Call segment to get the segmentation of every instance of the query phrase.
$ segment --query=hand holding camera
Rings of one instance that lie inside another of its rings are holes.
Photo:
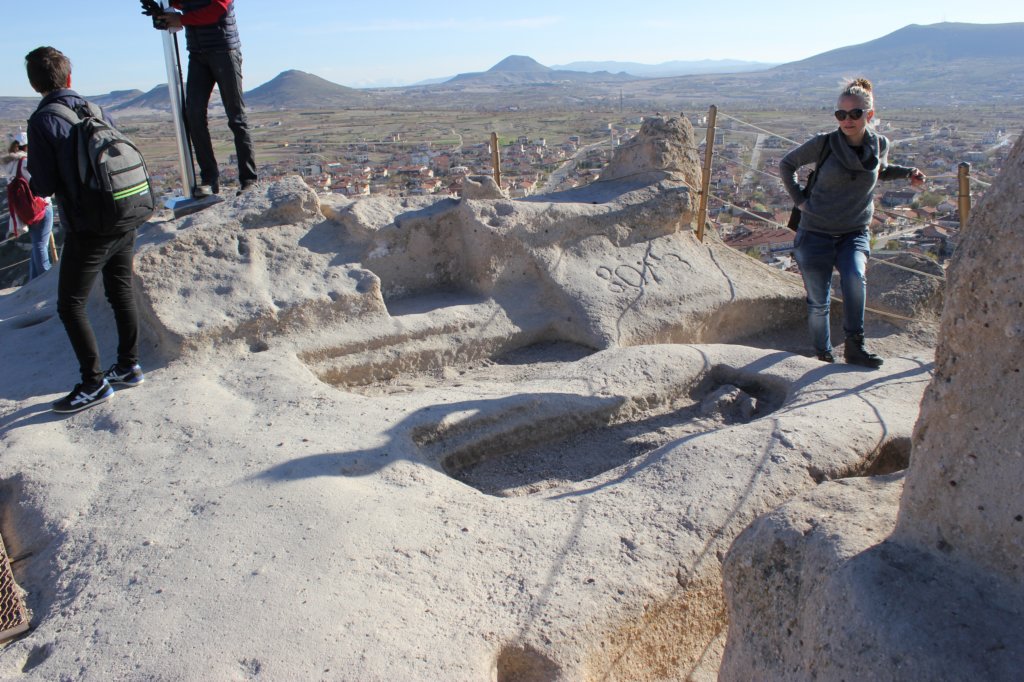
[[[181,24],[180,15],[174,12],[169,11],[156,0],[139,0],[142,7],[142,14],[152,18],[153,26],[158,30],[177,30],[181,28]]]

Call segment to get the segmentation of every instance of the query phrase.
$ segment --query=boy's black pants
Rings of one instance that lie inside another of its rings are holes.
[[[97,275],[101,274],[106,296],[113,310],[118,334],[117,364],[124,368],[130,367],[138,362],[139,324],[133,285],[133,262],[136,231],[134,229],[120,235],[100,236],[74,232],[67,233],[60,264],[57,305],[58,313],[78,360],[83,384],[93,386],[104,381],[97,342],[86,312],[86,305]]]

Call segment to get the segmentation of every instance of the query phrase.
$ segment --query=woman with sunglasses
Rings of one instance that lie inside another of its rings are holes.
[[[869,228],[873,215],[874,190],[879,180],[909,178],[913,186],[922,186],[926,177],[917,168],[888,164],[889,141],[869,126],[874,116],[872,85],[862,77],[849,83],[840,94],[835,117],[840,124],[837,130],[817,135],[787,154],[779,163],[780,175],[786,190],[802,213],[794,241],[794,256],[800,268],[806,290],[810,333],[819,360],[830,363],[835,361],[830,336],[831,281],[833,269],[838,270],[843,299],[845,343],[844,358],[847,363],[878,369],[883,363],[882,358],[866,349],[864,342],[864,320],[866,293],[865,269],[870,250]],[[809,191],[798,183],[797,170],[806,164],[818,164]]]

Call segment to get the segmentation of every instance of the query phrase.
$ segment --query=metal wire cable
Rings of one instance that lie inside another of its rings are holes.
[[[737,205],[714,194],[709,191],[708,195],[709,199],[713,199],[723,204],[748,215],[751,217],[769,224],[777,228],[786,228],[786,226],[751,212]]]
[[[775,132],[761,128],[755,125],[741,119],[732,116],[719,110],[718,115],[727,118],[759,131],[775,136],[795,144],[800,144],[784,137]],[[956,134],[959,138],[965,135],[984,138],[992,131],[962,130],[958,128]],[[903,119],[895,118],[886,118],[885,121],[903,121]],[[1011,136],[1011,140],[1007,143],[1013,145],[1013,140],[1018,136]],[[995,146],[1002,146],[1000,143]]]
[[[955,179],[959,179],[959,175],[950,173],[941,174],[927,176],[929,180],[950,178]],[[970,181],[986,187],[991,187],[993,184],[979,179],[975,176],[968,176]]]
[[[24,259],[26,260],[19,261],[13,264],[8,265],[0,268],[0,272],[28,263],[30,259]]]
[[[877,212],[883,213],[895,218],[901,218],[924,225],[929,225],[935,227],[942,228],[944,227],[937,222],[913,216],[907,216],[882,208],[878,208]],[[773,179],[780,182],[782,181],[778,176],[763,170],[755,168],[747,164],[723,157],[720,157],[723,162],[727,164],[731,164]],[[720,156],[716,153],[715,158]]]
[[[877,211],[895,218],[901,218],[911,222],[915,222],[923,225],[946,229],[946,228],[936,222],[914,216],[906,216],[884,208],[878,208]]]
[[[908,317],[887,311],[878,310],[869,306],[865,306],[865,311],[877,315],[910,322],[918,322],[921,318],[914,318]],[[833,290],[831,295],[831,299],[838,302],[843,303],[843,297]],[[908,270],[910,269],[880,260],[876,262]],[[928,273],[920,273],[919,271],[909,270],[914,273],[935,277],[935,276]],[[741,253],[754,260],[759,260],[741,251]]]
[[[760,174],[775,180],[781,182],[781,178],[779,176],[760,169],[755,168],[747,164],[723,157],[720,157],[724,163],[735,165]],[[715,153],[714,157],[719,157],[719,155]]]
[[[740,167],[781,182],[780,177],[741,162],[729,159],[716,153],[712,157],[719,157],[722,162]],[[797,145],[797,143],[769,130],[759,127],[723,112],[719,111],[718,114],[759,131],[779,138]],[[938,223],[921,218],[906,216],[880,208],[878,211],[892,217],[902,218],[925,225],[942,228]],[[719,197],[708,194],[709,196],[756,219],[761,220],[774,226],[781,227],[779,224],[747,211],[740,207]],[[991,184],[970,177],[972,181],[987,186]],[[935,177],[960,177],[955,175],[949,174]],[[930,273],[922,273],[923,275],[930,276]]]
[[[737,122],[758,131],[783,140],[795,145],[802,144],[777,133],[760,127],[738,118],[734,117],[719,110],[718,115]],[[969,175],[969,179],[972,183],[976,183],[985,187],[991,187],[992,183],[981,180]],[[958,178],[958,175],[950,174],[942,174],[929,177],[933,179],[942,178]],[[974,133],[982,136],[985,133]]]
[[[944,281],[946,277],[925,272],[897,264],[881,258],[869,260],[868,265],[869,269],[873,265],[879,264],[913,273],[934,279],[940,281]]]
[[[799,145],[800,143],[771,131],[734,117],[719,110],[717,115],[719,115],[742,124],[760,132],[773,136],[795,145]]]
[[[790,229],[786,226],[751,212],[709,192],[709,199],[713,199],[721,203],[739,211],[757,220],[761,221],[770,225],[777,229]],[[881,264],[941,281],[945,281],[945,277],[907,267],[881,259],[876,259],[870,263],[877,264]],[[885,314],[880,311],[876,311],[880,314]]]

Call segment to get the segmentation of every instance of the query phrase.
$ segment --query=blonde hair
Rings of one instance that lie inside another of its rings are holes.
[[[873,90],[871,82],[865,78],[861,77],[853,80],[848,83],[840,94],[840,98],[845,96],[856,97],[860,99],[866,109],[874,109]]]

